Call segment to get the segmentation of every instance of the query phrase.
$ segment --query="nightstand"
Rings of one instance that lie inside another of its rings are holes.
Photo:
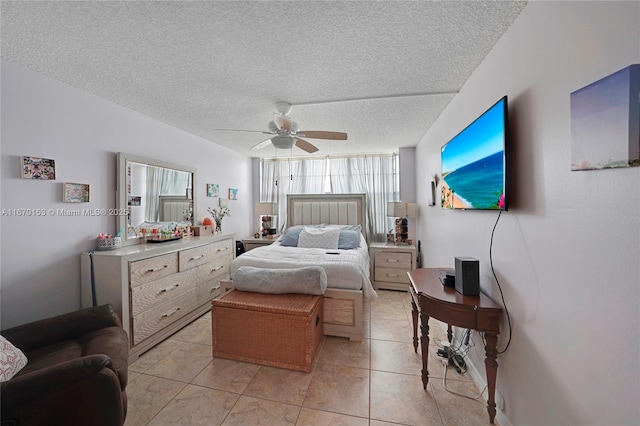
[[[410,282],[407,273],[412,270],[416,269],[416,248],[412,245],[397,245],[382,243],[370,243],[371,272],[372,282],[375,289],[385,289],[409,291]]]
[[[260,237],[259,238],[249,237],[242,239],[242,242],[244,246],[245,252],[253,249],[259,247],[269,245],[276,241],[280,235],[274,235],[274,238]]]

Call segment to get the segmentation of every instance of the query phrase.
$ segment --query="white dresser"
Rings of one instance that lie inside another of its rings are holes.
[[[82,253],[81,262],[82,307],[110,303],[121,317],[124,329],[128,332],[130,341],[130,359],[134,359],[210,309],[212,299],[220,295],[220,280],[228,278],[229,267],[235,252],[234,234],[223,234],[191,238],[173,242],[139,244],[110,251],[98,251]]]

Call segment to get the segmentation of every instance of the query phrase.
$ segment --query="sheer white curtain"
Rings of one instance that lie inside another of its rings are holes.
[[[281,229],[286,223],[287,194],[313,194],[324,193],[327,174],[327,158],[304,158],[300,159],[266,159],[261,162],[261,183],[260,202],[278,202],[278,225]]]
[[[261,162],[261,202],[277,202],[279,207],[278,220],[280,229],[286,222],[286,208],[287,194],[317,194],[326,192],[326,184],[329,179],[331,193],[367,193],[367,224],[366,231],[369,241],[386,241],[386,236],[392,221],[386,217],[386,203],[397,199],[399,188],[398,154],[381,154],[377,155],[321,158],[277,159],[266,159]]]
[[[386,216],[386,205],[388,201],[393,201],[399,189],[399,183],[397,165],[397,154],[378,155],[331,158],[330,167],[331,193],[367,193],[367,235],[370,241],[386,241],[386,233],[388,232],[389,220]]]
[[[159,220],[159,195],[181,195],[186,197],[187,188],[191,188],[190,174],[185,172],[159,167],[151,166],[147,166],[147,176],[145,216],[146,220],[155,221]]]

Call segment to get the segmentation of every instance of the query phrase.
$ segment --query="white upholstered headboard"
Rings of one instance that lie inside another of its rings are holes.
[[[186,196],[165,196],[161,195],[159,198],[160,205],[159,206],[159,221],[172,221],[181,222],[185,220],[185,211],[189,209],[190,201]]]
[[[287,226],[326,224],[357,225],[361,225],[363,234],[365,231],[366,215],[365,206],[366,194],[309,194],[303,195],[289,194],[287,197]]]

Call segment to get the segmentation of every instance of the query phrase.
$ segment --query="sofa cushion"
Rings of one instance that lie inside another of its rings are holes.
[[[74,340],[67,340],[29,351],[25,354],[29,358],[29,362],[25,368],[19,373],[21,375],[44,368],[78,358],[78,357],[82,356],[82,348],[79,342]]]
[[[27,358],[22,351],[14,346],[6,339],[2,336],[0,336],[0,382],[8,381],[22,369],[24,368],[27,363]]]

